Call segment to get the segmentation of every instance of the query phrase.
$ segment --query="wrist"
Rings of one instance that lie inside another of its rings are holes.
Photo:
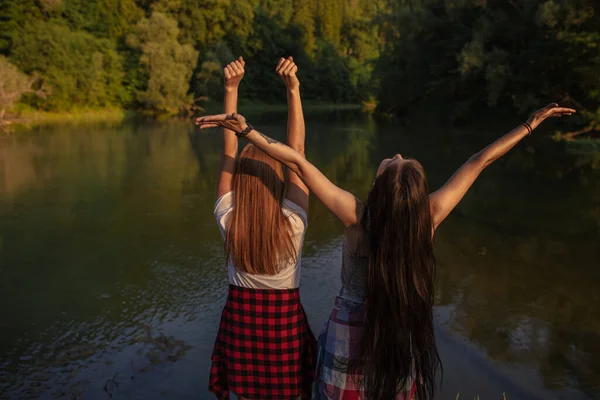
[[[526,120],[526,123],[534,130],[540,125],[541,121],[533,117],[531,117]]]
[[[292,88],[288,87],[287,90],[288,95],[298,95],[300,91],[300,88],[298,87]]]
[[[239,138],[243,138],[247,136],[253,129],[253,128],[251,125],[244,122],[244,123],[241,124],[239,128],[239,131],[236,132],[236,136]]]
[[[226,84],[225,88],[225,92],[228,93],[233,93],[238,91],[238,86],[227,86]]]

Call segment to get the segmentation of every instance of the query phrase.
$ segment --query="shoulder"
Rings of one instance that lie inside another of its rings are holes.
[[[214,212],[215,218],[219,221],[221,220],[228,214],[232,211],[234,205],[233,198],[233,190],[219,197],[216,201],[214,208]]]
[[[301,207],[297,204],[286,198],[282,203],[282,211],[287,218],[291,221],[293,226],[294,226],[295,230],[300,229],[305,230],[308,225],[308,217],[306,211]]]
[[[359,201],[357,208],[357,222],[356,224],[345,228],[344,233],[344,244],[347,250],[352,254],[358,256],[363,256],[368,253],[368,226],[365,226],[365,219],[367,210],[365,204]]]

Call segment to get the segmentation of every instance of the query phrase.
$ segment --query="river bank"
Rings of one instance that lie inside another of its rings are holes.
[[[32,127],[42,125],[49,125],[69,123],[104,122],[118,122],[128,119],[138,118],[162,120],[184,118],[177,114],[158,114],[145,110],[125,109],[117,108],[107,108],[75,109],[67,111],[48,111],[29,109],[14,109],[4,121],[4,126],[19,127]],[[274,104],[251,102],[240,100],[239,111],[253,115],[271,112],[284,112],[288,109],[286,102]],[[364,107],[360,104],[345,104],[310,102],[304,102],[303,107],[306,112],[333,111],[343,111],[360,110]],[[201,108],[198,114],[222,113],[222,104],[218,102],[211,102]]]
[[[30,128],[42,125],[53,125],[79,123],[102,122],[120,122],[124,120],[139,115],[135,112],[118,108],[107,108],[105,109],[81,109],[66,111],[47,111],[27,109],[14,112],[0,124],[0,127],[15,129]]]

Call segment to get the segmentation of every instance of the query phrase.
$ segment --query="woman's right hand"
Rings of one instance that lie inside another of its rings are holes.
[[[230,63],[224,68],[224,72],[225,82],[224,81],[225,89],[228,90],[237,89],[244,75],[244,70],[245,62],[241,56],[238,59]]]
[[[533,130],[540,125],[546,118],[553,117],[561,117],[565,115],[570,115],[577,112],[575,109],[563,107],[559,107],[557,103],[552,103],[536,111],[531,115],[527,121]]]
[[[276,67],[276,72],[280,77],[286,86],[288,91],[295,92],[299,89],[300,84],[295,72],[299,71],[297,66],[293,60],[291,56],[286,59],[280,58]]]
[[[242,115],[237,113],[231,114],[225,114],[211,115],[197,118],[195,122],[201,129],[205,129],[219,126],[233,131],[237,133],[241,133],[248,126],[245,119]]]

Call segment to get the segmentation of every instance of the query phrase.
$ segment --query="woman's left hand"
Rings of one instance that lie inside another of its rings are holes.
[[[219,126],[224,128],[229,129],[237,133],[241,133],[248,126],[245,119],[242,115],[237,113],[231,114],[225,114],[211,115],[197,118],[195,122],[201,129],[205,129]]]
[[[298,70],[297,66],[294,62],[291,56],[286,59],[280,58],[276,68],[276,72],[280,77],[290,92],[297,92],[299,88],[300,84],[296,74]]]
[[[542,123],[546,118],[553,117],[561,117],[566,115],[570,115],[577,112],[575,109],[563,107],[559,107],[557,103],[551,103],[545,107],[540,109],[536,111],[531,115],[527,121],[533,130]]]

